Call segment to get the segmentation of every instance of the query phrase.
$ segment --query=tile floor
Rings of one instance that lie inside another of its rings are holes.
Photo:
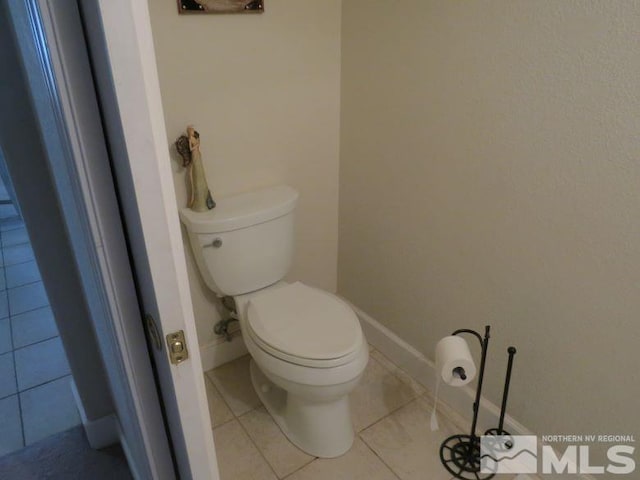
[[[353,447],[343,456],[333,459],[319,459],[302,452],[288,441],[260,402],[252,387],[249,377],[249,357],[245,356],[205,373],[205,379],[220,472],[222,480],[268,480],[272,479],[309,480],[448,480],[453,477],[440,465],[439,452],[440,443],[450,435],[465,432],[468,426],[451,412],[446,416],[440,413],[440,430],[432,433],[429,427],[432,402],[431,394],[376,350],[371,348],[371,356],[363,378],[350,397],[354,424],[357,434]],[[512,476],[498,475],[495,480],[508,479]]]
[[[68,429],[79,424],[80,420],[70,386],[71,378],[69,367],[58,333],[25,227],[19,217],[4,214],[7,206],[3,204],[0,213],[0,431],[0,456],[36,442],[48,436]]]

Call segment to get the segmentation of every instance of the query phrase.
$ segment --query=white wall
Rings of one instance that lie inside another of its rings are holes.
[[[340,190],[339,292],[432,359],[436,341],[459,326],[481,329],[486,322],[494,327],[488,370],[488,396],[499,405],[508,344],[518,346],[508,412],[538,433],[640,433],[640,418],[635,412],[640,390],[638,376],[640,333],[640,111],[639,2],[529,1],[456,2],[447,0],[347,0],[343,2],[342,123]]]
[[[178,15],[175,1],[149,1],[168,137],[175,140],[189,124],[194,124],[201,134],[201,148],[207,176],[214,198],[280,183],[290,184],[302,192],[297,216],[297,252],[290,277],[333,291],[336,287],[337,249],[340,57],[340,31],[341,1],[275,0],[266,3],[265,13],[245,15]],[[186,240],[185,247],[200,345],[216,340],[211,327],[218,318],[215,297],[202,282]],[[173,165],[178,206],[185,206],[187,197],[185,171],[175,161]]]

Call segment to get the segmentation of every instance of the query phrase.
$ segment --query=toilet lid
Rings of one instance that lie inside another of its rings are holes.
[[[272,354],[288,360],[303,359],[320,362],[348,357],[358,350],[363,340],[361,328],[357,317],[351,308],[343,301],[331,294],[298,282],[261,294],[250,300],[247,312],[247,319],[253,338]],[[309,364],[304,361],[300,364]]]

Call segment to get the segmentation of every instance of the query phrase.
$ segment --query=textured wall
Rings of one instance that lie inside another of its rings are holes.
[[[499,405],[508,343],[519,347],[509,413],[538,433],[640,433],[640,419],[634,412],[640,392],[640,160],[640,3],[623,1],[516,1],[468,2],[444,0],[344,0],[343,5],[342,54],[342,118],[340,171],[339,292],[433,359],[435,341],[458,327],[494,326],[487,395]]]
[[[337,253],[340,58],[340,0],[318,1],[281,0],[267,2],[264,14],[246,15],[177,15],[175,1],[149,1],[168,137],[174,140],[190,122],[196,125],[202,136],[201,150],[210,187],[215,197],[282,183],[290,184],[302,192],[297,217],[297,251],[291,277],[335,292],[336,287]],[[200,345],[213,340],[212,325],[217,318],[215,297],[202,282],[187,242],[185,244]],[[185,205],[187,196],[184,170],[175,162],[174,166],[177,201],[180,206]]]

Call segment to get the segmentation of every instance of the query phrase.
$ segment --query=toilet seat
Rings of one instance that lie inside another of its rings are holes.
[[[348,304],[330,293],[297,282],[258,295],[250,300],[247,307],[247,332],[258,347],[271,355],[293,364],[316,368],[328,368],[346,364],[357,356],[364,339],[358,318]]]

